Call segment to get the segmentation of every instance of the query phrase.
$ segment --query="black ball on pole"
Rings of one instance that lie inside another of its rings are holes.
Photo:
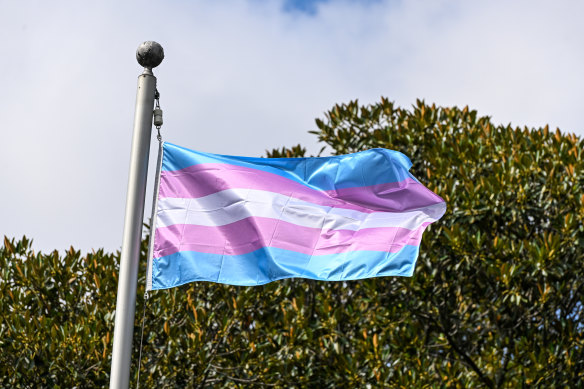
[[[164,58],[164,51],[161,45],[154,41],[146,41],[139,46],[136,52],[136,58],[139,64],[145,68],[151,69],[157,67],[161,63]]]

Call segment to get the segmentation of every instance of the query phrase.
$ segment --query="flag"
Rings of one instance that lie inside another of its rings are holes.
[[[260,285],[276,280],[295,277],[322,280],[352,280],[382,276],[409,276],[413,274],[423,232],[427,226],[441,217],[447,209],[444,200],[425,187],[409,173],[411,161],[402,153],[385,149],[373,149],[347,155],[312,158],[258,158],[217,155],[190,150],[165,142],[162,146],[157,179],[147,279],[147,290],[165,289],[196,281],[208,281],[236,285]]]

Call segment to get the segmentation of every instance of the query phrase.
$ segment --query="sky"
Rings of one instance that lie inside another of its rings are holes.
[[[357,99],[363,103],[374,103],[383,96],[408,109],[418,98],[442,106],[468,106],[498,123],[532,127],[549,126],[584,136],[584,22],[584,1],[562,1],[364,0],[326,1],[242,0],[98,1],[90,2],[60,1],[0,0],[0,31],[4,37],[0,65],[0,146],[0,236],[33,238],[35,251],[67,250],[71,245],[85,252],[100,248],[113,252],[121,247],[137,78],[142,70],[135,60],[135,50],[142,41],[155,40],[163,46],[166,59],[155,69],[164,117],[163,138],[172,143],[206,152],[251,156],[265,156],[265,150],[302,143],[313,154],[320,149],[316,137],[307,132],[316,129],[314,122],[335,104]],[[149,218],[157,146],[153,134],[145,219]]]

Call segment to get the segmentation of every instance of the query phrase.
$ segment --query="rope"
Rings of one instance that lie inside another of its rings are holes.
[[[156,207],[157,188],[159,184],[158,181],[159,180],[162,151],[162,138],[160,133],[160,129],[162,125],[162,112],[159,101],[160,95],[159,91],[155,88],[155,109],[153,113],[154,121],[157,131],[157,139],[159,142],[159,151],[157,167],[157,174],[154,197],[151,223],[153,224],[155,220],[154,218]],[[141,328],[138,371],[136,388],[139,389],[141,364],[142,360],[143,340],[146,306],[149,299],[148,289],[144,295],[143,311]],[[152,241],[149,249],[149,262],[150,260],[150,254],[153,247],[152,247]],[[151,225],[151,229],[154,229],[155,225]],[[148,287],[148,274],[147,276],[147,289]],[[150,238],[152,240],[152,230]]]
[[[139,389],[140,378],[140,374],[142,357],[143,341],[143,337],[145,321],[145,315],[146,307],[149,297],[148,291],[147,293],[146,291],[144,295],[143,312],[141,330],[140,342],[139,355],[139,362],[137,380],[136,388]]]

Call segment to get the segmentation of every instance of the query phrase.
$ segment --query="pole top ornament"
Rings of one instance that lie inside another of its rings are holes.
[[[147,69],[151,69],[157,67],[161,63],[164,58],[164,51],[161,45],[154,41],[144,41],[138,48],[136,52],[136,59],[140,65]]]

